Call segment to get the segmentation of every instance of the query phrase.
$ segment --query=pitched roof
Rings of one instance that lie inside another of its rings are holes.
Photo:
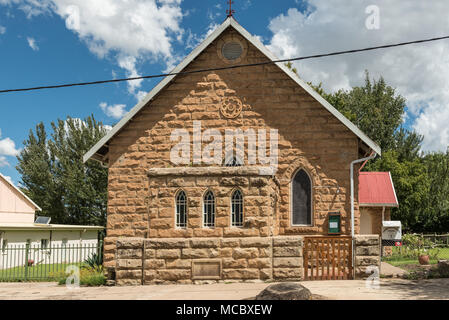
[[[103,157],[107,154],[108,143],[133,117],[176,77],[176,75],[170,75],[165,78],[148,93],[146,97],[131,109],[109,132],[84,155],[83,160],[85,162],[92,158],[99,161],[103,161]],[[171,73],[180,73],[217,38],[226,30],[231,26],[237,31],[249,42],[262,52],[267,58],[274,62],[277,58],[255,37],[254,37],[246,30],[233,18],[229,17],[211,34],[186,57]],[[301,79],[283,63],[276,63],[276,65],[332,114],[339,120],[368,146],[379,155],[381,154],[381,148],[357,127],[344,116],[305,82]]]
[[[39,211],[42,211],[42,209],[34,202],[27,196],[17,187],[13,184],[4,176],[0,173],[0,179],[4,181],[6,184],[10,186],[30,204],[34,207]]]
[[[387,207],[397,207],[399,206],[394,187],[390,172],[359,172],[359,206],[372,207],[384,206]]]

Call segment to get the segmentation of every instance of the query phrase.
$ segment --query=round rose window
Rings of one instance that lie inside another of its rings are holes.
[[[222,54],[224,58],[230,61],[240,58],[243,52],[243,48],[239,42],[233,41],[232,42],[228,42],[223,45],[222,50]]]

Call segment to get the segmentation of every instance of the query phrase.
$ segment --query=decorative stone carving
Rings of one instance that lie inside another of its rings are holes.
[[[241,100],[235,97],[227,97],[223,99],[222,104],[220,108],[220,111],[223,116],[229,119],[233,119],[238,117],[241,114],[243,107]]]

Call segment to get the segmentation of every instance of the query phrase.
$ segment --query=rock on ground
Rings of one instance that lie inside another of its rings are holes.
[[[256,300],[312,300],[312,295],[310,290],[301,285],[297,283],[293,283],[285,282],[286,283],[281,283],[268,286],[267,288],[262,291],[256,296]]]

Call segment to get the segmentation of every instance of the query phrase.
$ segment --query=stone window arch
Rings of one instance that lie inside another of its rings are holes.
[[[244,163],[242,159],[238,156],[234,155],[232,153],[225,156],[224,166],[229,167],[238,167],[243,166]]]
[[[214,193],[210,190],[209,190],[204,194],[203,201],[203,227],[207,227],[211,228],[215,227],[215,197]]]
[[[299,169],[294,175],[292,179],[291,186],[291,198],[292,202],[291,207],[291,222],[292,226],[312,226],[312,180],[310,176],[304,169]]]
[[[181,190],[176,194],[175,201],[175,224],[177,228],[186,228],[187,226],[187,198],[186,193],[182,190]]]
[[[243,196],[242,192],[238,189],[234,190],[231,196],[231,226],[236,227],[242,227],[243,225]]]

